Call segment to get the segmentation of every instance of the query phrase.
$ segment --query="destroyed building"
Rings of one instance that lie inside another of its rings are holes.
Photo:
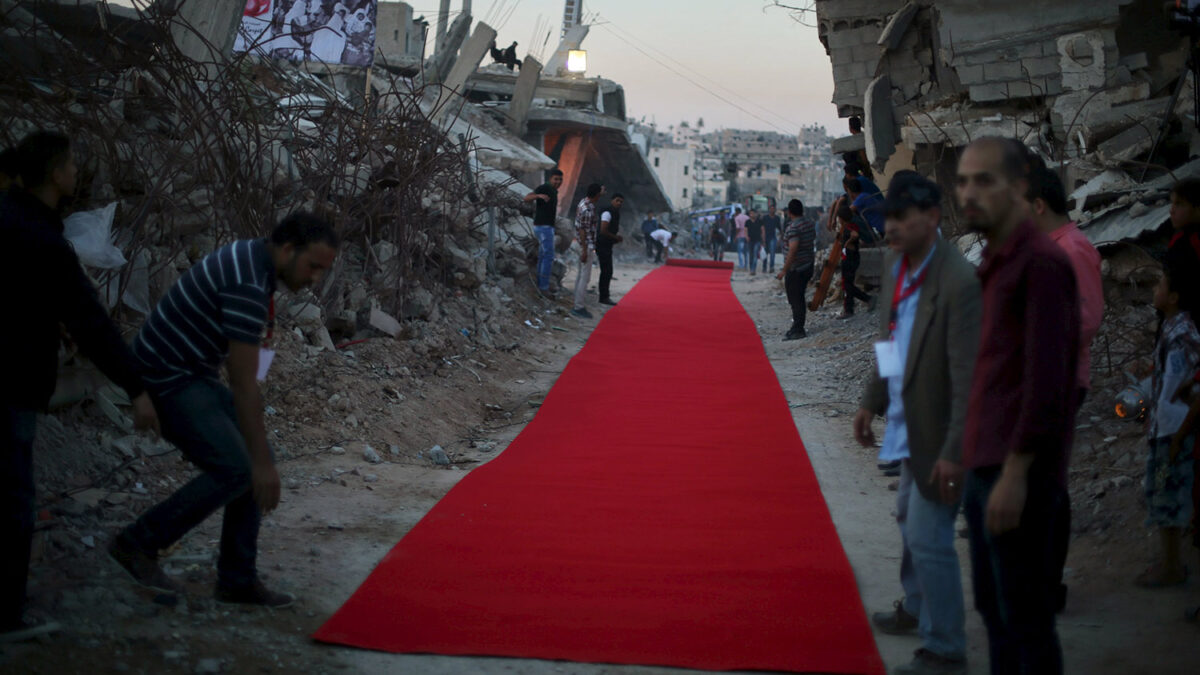
[[[842,117],[862,115],[866,133],[834,141],[835,153],[864,149],[872,165],[886,178],[897,170],[913,168],[951,187],[958,150],[977,137],[996,135],[1020,139],[1060,170],[1073,201],[1073,214],[1093,243],[1102,246],[1159,232],[1167,224],[1166,191],[1174,180],[1200,172],[1200,163],[1186,162],[1198,150],[1193,77],[1188,68],[1189,42],[1159,0],[1099,0],[1087,3],[980,3],[967,0],[817,0],[815,7],[820,38],[830,58],[835,82],[833,101]],[[955,213],[949,208],[950,231],[957,231]]]

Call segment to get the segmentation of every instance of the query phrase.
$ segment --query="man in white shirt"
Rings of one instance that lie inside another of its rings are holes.
[[[675,234],[663,228],[660,228],[651,232],[650,236],[657,244],[658,253],[662,255],[663,259],[668,258],[670,249],[669,244],[673,239]],[[657,256],[655,262],[661,262]]]

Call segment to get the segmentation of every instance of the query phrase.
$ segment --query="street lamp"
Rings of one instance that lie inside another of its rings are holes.
[[[584,73],[587,68],[587,54],[586,50],[569,50],[567,60],[567,71],[571,73]]]

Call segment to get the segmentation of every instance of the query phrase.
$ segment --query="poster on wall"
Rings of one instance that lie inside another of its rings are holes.
[[[302,60],[363,67],[370,67],[373,61],[376,32],[377,0],[246,0],[243,19],[233,46],[236,52],[250,51],[272,58],[281,58],[296,61]]]

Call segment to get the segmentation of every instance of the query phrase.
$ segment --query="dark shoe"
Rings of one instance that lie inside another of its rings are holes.
[[[108,550],[110,557],[120,565],[136,583],[142,586],[162,593],[175,594],[180,592],[179,588],[166,574],[158,564],[157,557],[145,553],[128,542],[122,535],[118,535],[110,545]]]
[[[260,580],[256,579],[253,583],[248,586],[239,588],[229,588],[218,585],[214,594],[215,599],[220,603],[254,605],[277,609],[289,607],[295,602],[296,598],[292,593],[271,591],[264,586]]]
[[[893,461],[881,462],[877,463],[877,467],[882,471],[893,469],[901,468],[901,460],[891,460]]]
[[[571,314],[579,318],[583,318],[590,319],[594,316],[585,308],[576,308],[571,310]]]
[[[901,475],[901,469],[897,467],[893,469],[887,469],[882,472],[882,475],[886,477],[897,477]]]
[[[916,651],[912,662],[898,667],[892,671],[894,675],[967,675],[967,662],[965,658],[951,658],[942,656],[928,650],[921,648]]]
[[[618,303],[608,298],[603,298],[598,301],[600,304],[612,306],[616,305]]]
[[[894,612],[877,612],[872,615],[872,623],[884,633],[894,635],[902,635],[910,633],[916,630],[918,626],[918,619],[907,613],[903,608],[903,600],[896,600],[894,604]]]
[[[790,341],[805,338],[806,336],[806,332],[802,330],[797,331],[795,330],[789,330],[783,338],[783,341]]]
[[[29,618],[24,618],[19,625],[6,629],[0,633],[0,644],[9,644],[28,641],[63,630],[58,622]]]

